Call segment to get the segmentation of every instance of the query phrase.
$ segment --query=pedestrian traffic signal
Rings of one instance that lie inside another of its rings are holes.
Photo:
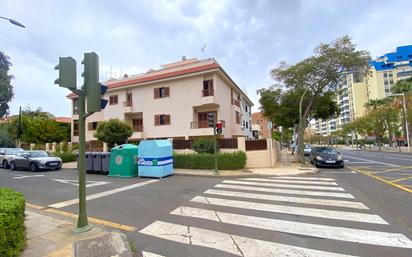
[[[101,95],[105,93],[107,89],[107,87],[99,83],[99,59],[97,54],[93,52],[84,54],[84,59],[81,64],[84,64],[84,71],[82,75],[84,78],[84,88],[86,93],[87,103],[87,112],[89,113],[98,112],[107,105],[107,100],[102,100]]]
[[[209,112],[207,115],[208,126],[211,127],[215,127],[215,113],[213,112]]]
[[[222,134],[222,123],[217,123],[216,126],[216,134]]]
[[[59,70],[59,78],[54,81],[54,84],[58,84],[60,87],[64,87],[69,89],[71,90],[75,90],[76,88],[76,62],[74,58],[70,57],[60,57],[59,60],[59,64],[54,67],[55,70]]]

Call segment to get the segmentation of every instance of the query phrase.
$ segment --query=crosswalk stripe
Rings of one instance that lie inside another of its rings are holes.
[[[190,201],[196,202],[212,204],[212,205],[225,206],[253,210],[264,211],[287,214],[307,216],[331,219],[341,220],[370,223],[381,224],[389,224],[378,215],[352,212],[344,211],[337,211],[321,209],[288,206],[272,204],[255,203],[251,202],[234,200],[230,200],[218,198],[197,196]]]
[[[412,241],[402,234],[349,228],[314,224],[258,217],[222,212],[218,212],[202,209],[190,207],[180,207],[170,213],[171,214],[186,217],[190,217],[207,219],[207,215],[212,216],[218,216],[220,221],[224,223],[249,227],[294,234],[344,241],[367,244],[393,247],[408,248],[412,248]]]
[[[246,190],[262,192],[270,192],[275,193],[294,194],[305,195],[318,196],[335,197],[344,198],[353,198],[355,197],[348,193],[346,193],[326,192],[322,191],[311,191],[305,190],[289,189],[267,188],[258,187],[250,186],[237,185],[225,184],[218,184],[214,186],[217,188],[224,188],[235,189]]]
[[[271,178],[281,179],[296,180],[304,180],[321,181],[335,181],[335,179],[331,178],[323,178],[307,177],[300,177],[284,176],[275,176]]]
[[[164,257],[166,256],[156,254],[151,252],[143,251],[142,252],[143,257]]]
[[[271,187],[284,188],[295,188],[304,189],[321,190],[340,191],[345,191],[344,189],[340,187],[324,186],[310,186],[306,185],[282,184],[277,184],[261,182],[237,181],[239,180],[224,180],[222,183],[238,184],[247,185],[267,186]]]
[[[250,199],[265,200],[285,202],[296,203],[310,204],[330,206],[351,208],[360,209],[364,209],[368,210],[369,208],[364,205],[363,203],[357,202],[338,200],[321,199],[300,197],[296,197],[275,195],[262,194],[248,193],[232,191],[220,190],[213,189],[209,189],[204,192],[206,194],[210,194],[224,196],[228,196],[246,198]]]
[[[282,179],[274,179],[256,178],[242,178],[238,180],[249,181],[267,182],[278,183],[292,183],[301,184],[320,185],[328,185],[335,186],[339,185],[335,182],[323,181],[315,181],[297,180],[293,180],[293,181]]]
[[[321,257],[325,256],[332,257],[352,257],[348,255],[341,254],[311,249],[289,245],[266,241],[228,234],[211,230],[191,226],[189,227],[182,225],[160,221],[157,221],[140,231],[140,233],[161,238],[167,240],[182,243],[207,247],[234,254],[234,255],[247,257],[258,256],[274,256],[307,257]],[[143,257],[161,257],[155,254],[149,255],[145,252],[143,252]],[[197,255],[194,253],[188,255],[195,256]]]

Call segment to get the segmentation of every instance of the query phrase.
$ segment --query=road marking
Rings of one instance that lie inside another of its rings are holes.
[[[323,225],[314,224],[299,222],[265,218],[259,217],[221,212],[189,207],[179,207],[169,214],[195,218],[207,219],[206,214],[218,216],[220,222],[230,224],[274,231],[321,238],[351,242],[384,246],[406,248],[412,248],[412,241],[402,234],[349,228]]]
[[[412,177],[412,176],[407,176],[409,177],[405,177],[403,178],[397,179],[390,181],[391,183],[398,182],[411,179]]]
[[[393,167],[402,167],[399,165],[393,164],[382,162],[371,160],[360,158],[351,156],[345,155],[347,157],[356,159],[364,161],[367,161],[371,163],[377,163]]]
[[[10,174],[14,176],[13,179],[18,179],[29,178],[40,177],[44,177],[44,175],[24,175],[12,174]]]
[[[344,160],[345,163],[358,164],[368,164],[372,162],[359,162],[347,160]]]
[[[352,167],[351,169],[352,169],[363,174],[371,177],[388,184],[394,187],[396,187],[407,192],[412,193],[412,189],[410,189],[404,186],[400,185],[394,183],[379,177],[367,172],[362,171],[358,169]]]
[[[238,180],[251,181],[272,182],[275,183],[287,183],[306,184],[325,185],[332,185],[334,186],[339,185],[335,182],[331,182],[315,181],[297,180],[292,181],[288,180],[278,179],[273,179],[255,178],[242,178]]]
[[[114,189],[94,194],[86,196],[86,201],[95,199],[103,197],[117,193],[136,188],[141,187],[158,181],[160,180],[148,180],[146,181],[127,186]],[[49,205],[49,207],[55,208],[59,209],[64,207],[76,204],[80,201],[76,198],[74,199],[57,203]]]
[[[354,198],[351,194],[347,193],[328,192],[322,191],[310,191],[306,190],[290,189],[266,188],[268,187],[245,186],[243,185],[220,184],[214,186],[217,188],[245,190],[251,191],[266,192],[276,193],[291,194],[305,195],[316,196],[336,197],[343,198]]]
[[[277,195],[260,194],[231,191],[208,189],[203,193],[208,194],[223,196],[227,196],[245,198],[251,199],[264,200],[284,202],[297,203],[310,204],[339,207],[360,209],[364,209],[368,210],[369,208],[364,205],[363,203],[357,202],[338,200],[321,199],[300,197],[281,196]]]
[[[112,222],[104,220],[91,217],[88,217],[88,220],[93,223],[96,224],[107,226],[122,230],[128,231],[130,232],[136,230],[134,227],[122,224]],[[41,206],[28,203],[25,203],[27,207],[36,209],[44,211],[50,213],[56,214],[67,217],[75,219],[79,218],[78,217],[78,215],[65,211],[54,209],[49,208]]]
[[[313,208],[299,207],[288,206],[272,204],[255,203],[251,202],[234,200],[230,200],[218,198],[209,197],[197,196],[190,201],[209,204],[221,206],[225,206],[244,209],[263,211],[278,213],[288,214],[293,215],[298,215],[322,218],[338,220],[342,220],[368,223],[383,224],[387,225],[389,224],[378,215],[361,213],[344,211],[337,211]]]
[[[405,169],[409,169],[412,168],[412,166],[402,166],[404,167],[394,169],[390,169],[382,171],[374,172],[375,173],[384,173],[388,172],[397,171]]]
[[[325,174],[357,174],[356,172],[352,171],[323,171],[320,173]]]
[[[331,178],[323,178],[307,177],[298,177],[282,176],[276,176],[271,178],[281,179],[296,180],[305,180],[322,181],[335,181],[335,179]]]
[[[304,189],[321,190],[340,191],[345,191],[344,189],[340,187],[326,186],[311,186],[301,185],[277,184],[261,182],[251,182],[247,181],[231,180],[224,180],[222,183],[228,184],[226,183],[233,184],[247,185],[266,186],[280,188],[293,188]]]
[[[86,188],[93,187],[97,186],[104,185],[111,183],[112,182],[96,181],[87,180],[86,183]],[[72,185],[77,186],[79,186],[78,180],[62,179],[51,179],[58,182]]]
[[[156,254],[151,252],[143,251],[142,252],[143,257],[167,257],[165,256]]]
[[[140,231],[140,233],[172,241],[189,245],[194,245],[206,247],[230,253],[239,256],[281,256],[314,257],[321,257],[325,256],[336,257],[351,257],[348,255],[339,254],[300,247],[255,239],[239,236],[191,226],[187,226],[160,221],[156,221]],[[142,256],[152,257],[156,257],[161,255],[145,255],[144,251]],[[196,253],[187,255],[196,256]]]

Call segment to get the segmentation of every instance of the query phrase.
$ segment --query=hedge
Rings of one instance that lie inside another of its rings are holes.
[[[76,156],[77,155],[73,152],[57,152],[53,153],[54,156],[59,157],[61,158],[63,163],[69,162],[73,162],[77,161]]]
[[[14,191],[8,188],[0,188],[0,256],[9,257],[19,256],[23,250],[25,246],[26,242],[26,234],[24,222],[25,218],[25,200],[22,194]]]
[[[203,154],[174,154],[174,168],[191,169],[214,169],[215,162],[214,161],[214,154],[201,153]],[[244,168],[246,164],[246,154],[241,151],[231,153],[218,153],[218,169],[225,170],[236,170]]]

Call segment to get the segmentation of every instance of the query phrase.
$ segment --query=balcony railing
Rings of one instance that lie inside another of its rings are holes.
[[[212,89],[205,89],[207,90],[202,90],[202,96],[205,97],[210,96],[214,96],[214,90]]]
[[[199,121],[195,122],[191,122],[190,125],[191,129],[205,128],[209,128],[209,126],[208,121]],[[221,120],[220,120],[217,122],[222,124],[222,127],[225,127],[225,121]]]
[[[234,99],[232,100],[232,104],[237,106],[240,107],[240,102],[238,100]]]
[[[143,132],[143,126],[141,125],[139,126],[133,126],[133,132]]]
[[[123,106],[126,107],[132,107],[133,105],[133,101],[125,101],[124,103],[123,101]]]

